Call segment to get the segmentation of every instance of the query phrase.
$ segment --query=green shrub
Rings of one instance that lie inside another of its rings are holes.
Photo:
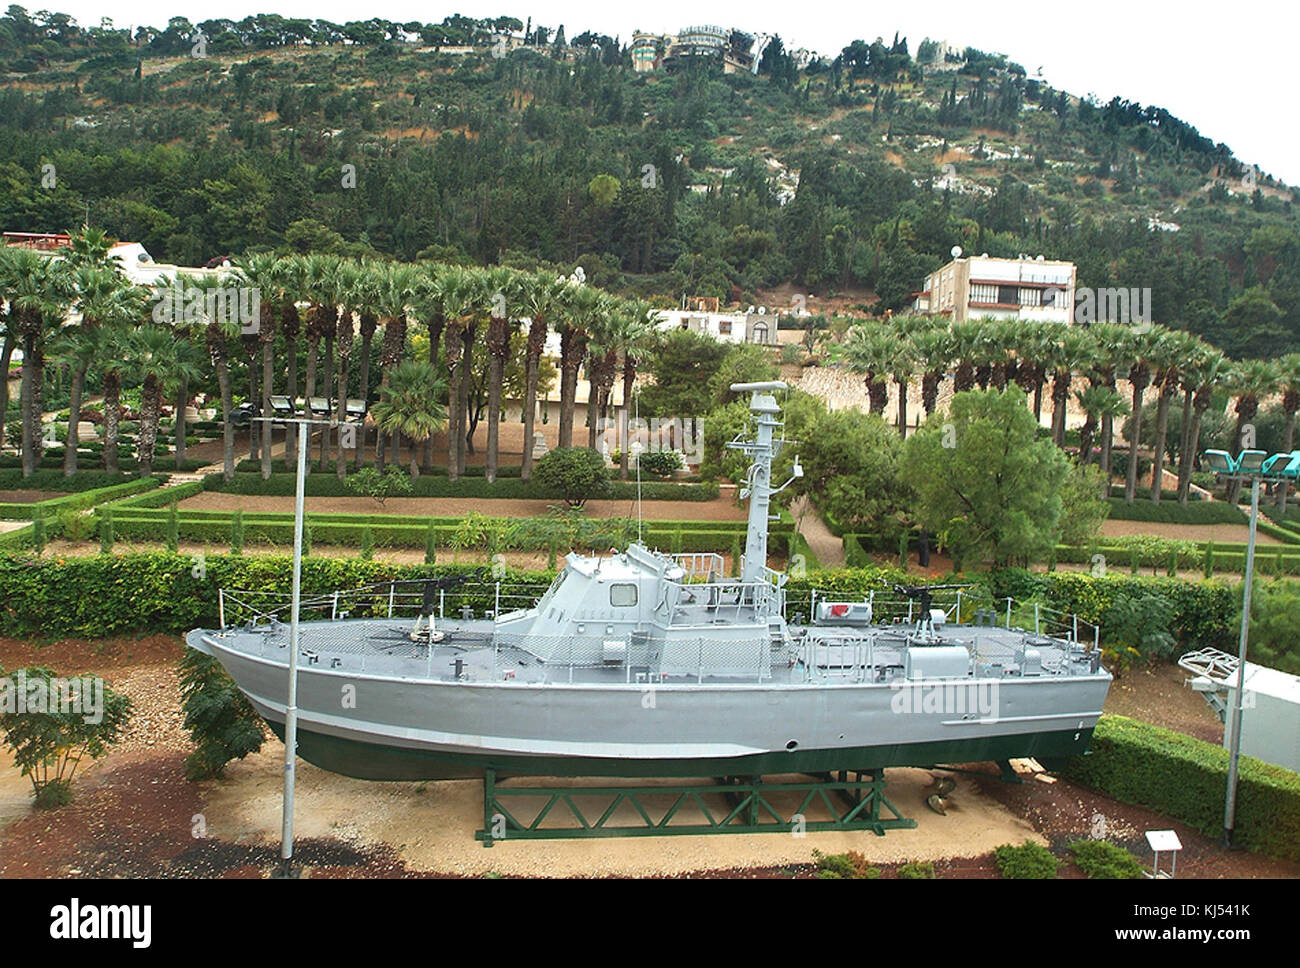
[[[1096,789],[1119,800],[1147,807],[1190,825],[1210,838],[1222,831],[1224,794],[1229,753],[1218,745],[1122,716],[1102,716],[1093,734],[1090,755],[1069,758],[1062,775],[1067,779]],[[1300,775],[1244,755],[1239,760],[1239,789],[1235,832],[1240,842],[1252,850],[1292,860],[1300,860]]]
[[[822,879],[877,879],[881,872],[879,868],[870,865],[864,855],[856,851],[851,851],[841,854],[823,854],[817,850],[813,850],[813,857],[818,869],[818,877]]]
[[[32,544],[33,548],[38,555],[42,553],[45,547],[46,539],[45,523],[43,517],[38,515],[32,519]]]
[[[408,495],[414,490],[410,476],[397,467],[389,466],[382,474],[373,467],[366,467],[345,480],[345,486],[353,493],[370,497],[382,506],[388,497],[399,495]]]
[[[666,478],[684,467],[684,460],[681,453],[674,451],[654,451],[638,456],[638,466],[647,473],[655,477]]]
[[[1048,849],[1027,839],[1021,846],[1015,846],[1008,844],[997,847],[994,852],[996,863],[1002,877],[1008,879],[1048,879],[1057,877],[1058,860]]]
[[[71,782],[82,759],[98,759],[107,754],[108,748],[119,740],[132,715],[132,702],[103,682],[101,696],[96,686],[97,716],[86,716],[86,710],[71,708],[60,712],[61,704],[56,703],[41,711],[33,709],[0,711],[0,732],[14,756],[14,764],[32,781],[37,808],[54,808],[72,800]],[[60,677],[49,668],[31,667],[15,671],[13,675],[25,679],[28,691],[40,683],[45,695],[63,695],[63,686],[50,680],[73,678],[84,681],[90,676]]]
[[[1068,848],[1073,855],[1075,864],[1091,879],[1141,879],[1144,875],[1143,867],[1134,855],[1123,847],[1100,840],[1079,840],[1070,844]]]
[[[179,520],[177,507],[174,501],[170,507],[167,516],[167,525],[166,544],[167,550],[174,553],[178,551],[179,541]]]
[[[426,530],[425,539],[425,548],[424,563],[429,565],[436,563],[436,549],[437,531],[435,525],[431,520]]]
[[[111,507],[104,509],[100,514],[98,527],[100,544],[100,550],[102,554],[111,554],[115,540],[113,514]]]
[[[567,504],[574,508],[582,507],[589,499],[601,495],[607,488],[608,478],[603,458],[592,449],[581,447],[569,447],[548,451],[537,463],[533,472],[534,479],[541,486],[560,493]]]
[[[363,528],[360,552],[361,559],[368,561],[373,559],[375,545],[373,532],[369,525]]]
[[[935,879],[935,874],[933,864],[927,861],[919,861],[902,864],[897,871],[899,879]]]
[[[236,510],[232,516],[230,532],[230,541],[231,553],[235,555],[242,555],[244,544],[244,523],[242,511]]]
[[[215,658],[193,649],[186,649],[181,666],[181,689],[184,724],[196,749],[185,759],[185,774],[188,780],[219,779],[223,777],[225,764],[259,750],[266,735],[263,720]]]

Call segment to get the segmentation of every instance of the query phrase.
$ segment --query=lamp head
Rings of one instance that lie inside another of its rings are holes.
[[[1236,472],[1236,462],[1226,451],[1218,450],[1206,450],[1203,455],[1203,462],[1207,469],[1217,474],[1230,474]]]
[[[1265,460],[1270,456],[1264,451],[1251,449],[1242,451],[1236,463],[1238,472],[1248,474],[1261,474]]]

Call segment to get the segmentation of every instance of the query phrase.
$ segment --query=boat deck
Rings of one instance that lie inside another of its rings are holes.
[[[966,625],[946,625],[934,638],[918,639],[912,627],[894,624],[859,627],[791,626],[786,637],[719,640],[703,628],[699,637],[676,641],[672,674],[664,670],[662,642],[633,640],[617,660],[606,659],[602,637],[577,636],[556,640],[496,635],[491,620],[439,621],[432,649],[426,637],[413,641],[411,619],[379,618],[301,623],[299,627],[300,668],[435,681],[602,684],[685,683],[717,684],[762,682],[780,684],[890,682],[904,674],[908,651],[934,646],[963,646],[970,654],[975,675],[998,678],[1021,675],[1025,649],[1037,650],[1041,677],[1096,674],[1098,655],[1067,640],[1013,628]],[[273,622],[252,627],[197,632],[225,649],[288,665],[289,625]]]

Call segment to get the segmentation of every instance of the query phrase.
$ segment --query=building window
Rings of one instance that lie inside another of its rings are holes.
[[[1016,286],[1003,285],[998,287],[998,295],[997,302],[1001,304],[1012,305],[1019,305],[1019,288]]]
[[[618,583],[610,585],[610,605],[616,607],[629,607],[637,605],[638,597],[637,585],[630,583]]]
[[[763,344],[767,342],[768,334],[768,329],[765,323],[755,323],[753,330],[753,342]]]
[[[988,304],[996,302],[998,298],[998,288],[995,284],[977,283],[973,283],[970,287],[970,303]]]
[[[730,335],[732,325],[730,320],[719,320],[719,332],[723,335]]]
[[[1021,306],[1032,307],[1041,305],[1041,290],[1028,287],[1022,287],[1019,291],[1019,302]]]

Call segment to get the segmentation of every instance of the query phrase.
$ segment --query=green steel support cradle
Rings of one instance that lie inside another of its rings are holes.
[[[504,786],[492,768],[484,774],[484,826],[474,836],[488,848],[498,841],[615,837],[761,833],[767,832],[796,833],[827,830],[870,831],[882,837],[887,829],[915,829],[917,821],[903,817],[886,797],[884,771],[844,771],[804,779],[767,782],[757,776],[719,778],[714,783],[626,784],[603,786]]]

